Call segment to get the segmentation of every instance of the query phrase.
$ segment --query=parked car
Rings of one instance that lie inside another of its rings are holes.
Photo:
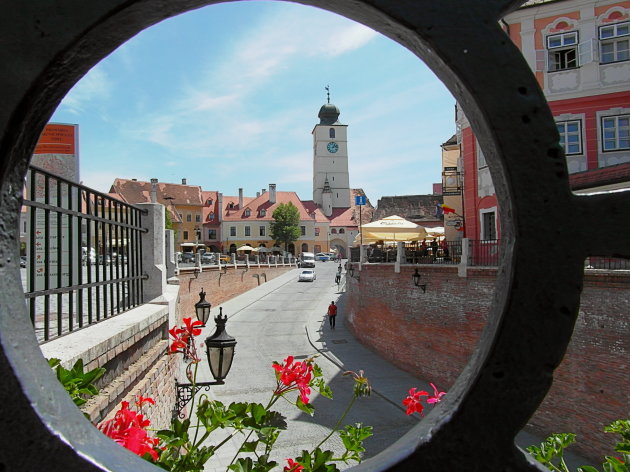
[[[211,253],[205,252],[200,256],[201,262],[202,263],[210,264],[215,262],[217,260],[216,259],[215,255]]]
[[[191,252],[183,252],[181,255],[181,262],[184,263],[194,263],[195,261],[195,254]]]
[[[220,254],[220,262],[223,263],[231,263],[231,256],[222,254],[221,256]]]
[[[315,259],[321,261],[326,261],[330,260],[330,257],[328,253],[319,253],[315,254]]]
[[[304,281],[312,282],[316,280],[316,275],[314,270],[312,269],[304,269],[300,274],[298,280],[299,282]]]

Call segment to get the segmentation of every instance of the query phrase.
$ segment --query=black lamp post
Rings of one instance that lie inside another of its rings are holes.
[[[225,329],[227,318],[222,312],[221,306],[219,315],[214,318],[216,325],[216,329],[214,333],[205,339],[206,353],[211,373],[216,381],[210,382],[182,383],[176,382],[176,402],[174,408],[173,416],[177,415],[181,418],[186,417],[182,413],[182,409],[189,403],[194,393],[203,388],[209,392],[210,386],[224,384],[224,380],[230,370],[234,356],[236,340],[227,333]],[[200,292],[200,300],[195,306],[198,320],[205,324],[209,317],[210,309],[210,304],[205,299],[205,291]]]
[[[415,286],[422,288],[424,294],[426,291],[427,284],[420,284],[421,275],[419,274],[418,269],[419,268],[415,268],[415,272],[412,276],[413,280]]]

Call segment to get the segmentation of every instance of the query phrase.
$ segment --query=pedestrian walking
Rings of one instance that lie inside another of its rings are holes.
[[[331,304],[329,305],[327,315],[328,315],[330,328],[334,330],[335,328],[335,324],[337,312],[337,306],[336,306],[334,301],[331,301]]]

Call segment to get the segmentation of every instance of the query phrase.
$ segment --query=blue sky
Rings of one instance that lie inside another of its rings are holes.
[[[325,86],[330,85],[331,101],[341,109],[340,121],[348,126],[350,186],[364,189],[374,206],[382,196],[432,193],[432,183],[441,181],[441,144],[455,133],[454,98],[423,63],[400,45],[362,25],[326,11],[289,3],[256,1],[214,5],[171,18],[138,34],[94,67],[65,97],[50,121],[79,124],[81,178],[85,184],[106,192],[116,177],[146,180],[155,177],[164,182],[180,183],[183,177],[192,185],[234,196],[242,186],[247,197],[275,182],[279,191],[296,191],[302,199],[312,199],[312,129],[318,122],[317,113],[326,100]]]

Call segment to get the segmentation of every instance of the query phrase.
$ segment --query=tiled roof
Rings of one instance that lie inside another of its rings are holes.
[[[243,208],[238,207],[239,198],[231,196],[223,196],[223,221],[245,221],[250,220],[254,221],[267,220],[273,220],[272,215],[274,210],[282,203],[293,203],[298,209],[301,220],[306,220],[314,218],[309,213],[295,192],[290,192],[276,191],[276,202],[272,203],[268,200],[271,192],[267,191],[256,197],[243,197]],[[228,209],[230,202],[234,203],[234,209]],[[250,210],[250,216],[245,216],[246,209]],[[260,210],[267,210],[263,217]]]
[[[157,201],[165,206],[174,205],[189,205],[187,206],[203,205],[201,187],[188,185],[165,183],[157,182]],[[109,193],[116,193],[120,195],[124,201],[131,203],[146,203],[151,201],[151,194],[152,184],[149,182],[116,178],[111,188]]]

